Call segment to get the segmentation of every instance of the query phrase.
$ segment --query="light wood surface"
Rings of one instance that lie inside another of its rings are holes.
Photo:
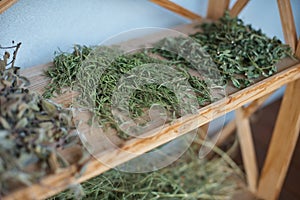
[[[227,10],[229,6],[230,0],[209,0],[208,5],[207,14],[207,18],[211,19],[216,20],[223,16],[225,12],[225,10]]]
[[[163,7],[175,13],[192,20],[198,20],[202,18],[201,16],[190,11],[177,4],[172,2],[168,0],[150,0],[150,1]]]
[[[234,16],[238,16],[238,15],[248,3],[250,1],[248,0],[237,0],[233,6],[230,10],[230,15],[234,17]]]
[[[291,159],[299,134],[300,128],[300,108],[299,104],[300,94],[300,80],[298,80],[288,84],[286,90],[282,103],[275,127],[270,144],[265,162],[262,171],[258,189],[258,193],[259,197],[269,200],[277,199],[280,193]]]
[[[245,116],[243,108],[240,108],[235,111],[236,116],[236,120],[235,120],[237,128],[237,132],[239,140],[242,156],[248,184],[249,190],[255,194],[257,189],[258,172],[257,165],[257,161],[254,146],[252,135],[251,131],[249,118]]]
[[[0,15],[2,13],[10,7],[15,3],[18,1],[16,0],[1,0],[0,3]]]
[[[295,54],[298,55],[300,55],[300,39],[299,37],[296,50]]]
[[[287,85],[276,123],[271,140],[264,165],[261,174],[258,187],[258,194],[261,198],[273,200],[278,199],[282,187],[284,182],[299,135],[300,129],[300,108],[299,104],[300,94],[300,78],[288,84]],[[290,4],[290,0],[278,0],[278,4],[281,16],[283,30],[286,42],[295,49],[296,47],[295,56],[300,59],[300,40],[297,41],[295,26]]]
[[[282,27],[283,32],[286,43],[290,45],[291,48],[295,51],[296,46],[297,42],[297,37],[295,25],[294,18],[290,2],[290,0],[277,0],[279,9]]]

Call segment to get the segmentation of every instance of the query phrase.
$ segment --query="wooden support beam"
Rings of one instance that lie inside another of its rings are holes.
[[[295,54],[297,58],[300,58],[300,39],[299,37],[296,49]]]
[[[216,144],[218,146],[222,145],[227,139],[236,129],[236,124],[235,120],[232,120],[223,128],[221,134],[219,135],[215,135],[212,139],[212,141],[217,141]],[[244,117],[249,118],[268,98],[274,93],[271,93],[255,100],[248,106],[244,108],[243,109],[244,113]]]
[[[201,16],[194,13],[184,8],[183,7],[168,0],[150,0],[150,1],[163,7],[169,10],[186,18],[193,20],[198,20],[202,18]]]
[[[211,19],[216,20],[223,16],[225,12],[229,7],[230,0],[209,0],[207,12],[207,18]]]
[[[233,17],[238,16],[238,15],[243,9],[247,4],[250,1],[248,0],[237,0],[233,6],[230,10],[230,12],[229,10],[231,16]]]
[[[16,0],[0,0],[0,14],[10,7],[15,3],[18,1]]]
[[[257,109],[261,107],[261,105],[274,93],[270,93],[260,98],[255,100],[249,105],[245,108],[244,109],[244,117],[245,117],[249,118],[253,113],[257,111]]]
[[[205,140],[205,139],[207,136],[207,132],[209,127],[209,123],[205,124],[203,126],[199,127],[198,132],[199,137],[201,140]]]
[[[296,48],[297,38],[296,30],[295,25],[293,14],[290,2],[290,0],[277,0],[279,9],[282,26],[282,28],[284,35],[285,40],[287,44],[291,46],[291,47],[294,52]]]
[[[256,156],[254,146],[251,130],[250,125],[249,118],[244,116],[244,112],[242,108],[240,108],[236,110],[236,122],[237,130],[243,161],[246,173],[249,190],[254,193],[256,192],[257,188],[258,173]]]
[[[227,125],[226,123],[226,125],[222,130],[220,134],[221,135],[215,135],[212,139],[212,141],[216,141],[216,145],[219,146],[223,144],[232,134],[235,130],[236,128],[236,124],[235,120],[230,121]]]
[[[273,134],[270,144],[265,162],[263,167],[260,179],[258,189],[258,196],[264,199],[273,200],[277,199],[279,195],[286,176],[293,153],[294,149],[296,145],[299,134],[300,128],[300,108],[299,104],[300,94],[300,78],[298,80],[288,84],[285,93],[278,116]]]

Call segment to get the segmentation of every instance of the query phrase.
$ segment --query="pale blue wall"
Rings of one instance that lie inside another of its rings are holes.
[[[81,44],[94,45],[99,43],[110,36],[133,28],[152,27],[169,27],[188,22],[187,20],[161,8],[145,0],[89,0],[85,1],[79,0],[20,0],[8,10],[0,15],[0,45],[9,45],[11,40],[20,41],[23,43],[22,47],[18,55],[17,65],[24,67],[28,67],[50,61],[53,57],[53,53],[58,47],[64,50],[69,50],[74,43]],[[282,35],[278,11],[276,4],[276,0],[252,0],[246,8],[241,14],[241,18],[257,27],[262,28],[267,34],[271,36],[275,35],[282,39]],[[175,2],[201,15],[205,15],[207,5],[207,0],[172,0]],[[291,0],[295,4],[297,2],[300,8],[300,0]],[[296,13],[297,23],[300,13]]]

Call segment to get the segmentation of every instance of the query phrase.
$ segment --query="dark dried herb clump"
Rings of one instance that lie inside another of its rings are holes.
[[[74,130],[72,122],[72,116],[70,111],[63,109],[43,98],[37,94],[30,91],[27,87],[29,82],[26,78],[19,75],[19,68],[12,65],[10,68],[3,67],[0,71],[0,197],[10,190],[22,185],[28,185],[50,172],[54,172],[61,167],[65,167],[69,164],[57,151],[58,147],[64,147],[72,142],[77,142],[76,137],[70,133]]]

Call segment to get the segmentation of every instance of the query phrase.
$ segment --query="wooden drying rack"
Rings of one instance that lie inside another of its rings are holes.
[[[247,178],[247,183],[250,190],[259,197],[265,199],[277,199],[281,190],[298,137],[300,126],[300,106],[298,102],[300,98],[300,63],[281,62],[285,65],[281,71],[270,77],[256,83],[244,89],[232,93],[227,97],[219,101],[200,109],[196,115],[184,117],[179,121],[171,124],[157,132],[157,134],[144,139],[134,139],[124,142],[120,148],[105,150],[101,151],[101,159],[113,166],[119,165],[133,158],[170,141],[198,127],[207,127],[209,116],[213,113],[215,119],[225,113],[235,110],[236,118],[225,127],[221,136],[221,140],[225,138],[236,129],[238,134],[244,164]],[[275,90],[285,85],[286,89],[276,123],[265,162],[262,170],[259,174],[257,167],[256,156],[251,133],[249,118]],[[71,184],[80,183],[109,170],[107,166],[94,159],[91,159],[85,171],[79,178],[74,178],[80,167],[75,164],[68,168],[55,174],[49,175],[41,180],[40,183],[19,189],[4,197],[4,200],[19,199],[42,199],[53,195],[65,189]],[[289,0],[278,0],[278,5],[285,39],[287,44],[289,44],[299,59],[300,56],[300,42],[297,37],[291,6]],[[225,10],[229,9],[232,16],[237,16],[250,0],[237,0],[233,7],[229,8],[230,0],[210,0],[208,5],[207,18],[215,20],[222,16]],[[42,75],[44,69],[50,66],[48,64],[24,70],[22,74],[28,77],[32,83],[31,88],[41,93],[43,89],[47,84],[49,80]],[[155,3],[178,14],[201,23],[202,17],[185,9],[178,5],[167,0],[150,0]],[[183,25],[176,29],[184,33],[189,33],[193,31],[193,25]],[[54,100],[63,104],[70,102],[70,95],[66,94]],[[134,156],[123,156],[121,149],[129,150],[137,154]],[[247,107],[243,105],[250,103]]]

